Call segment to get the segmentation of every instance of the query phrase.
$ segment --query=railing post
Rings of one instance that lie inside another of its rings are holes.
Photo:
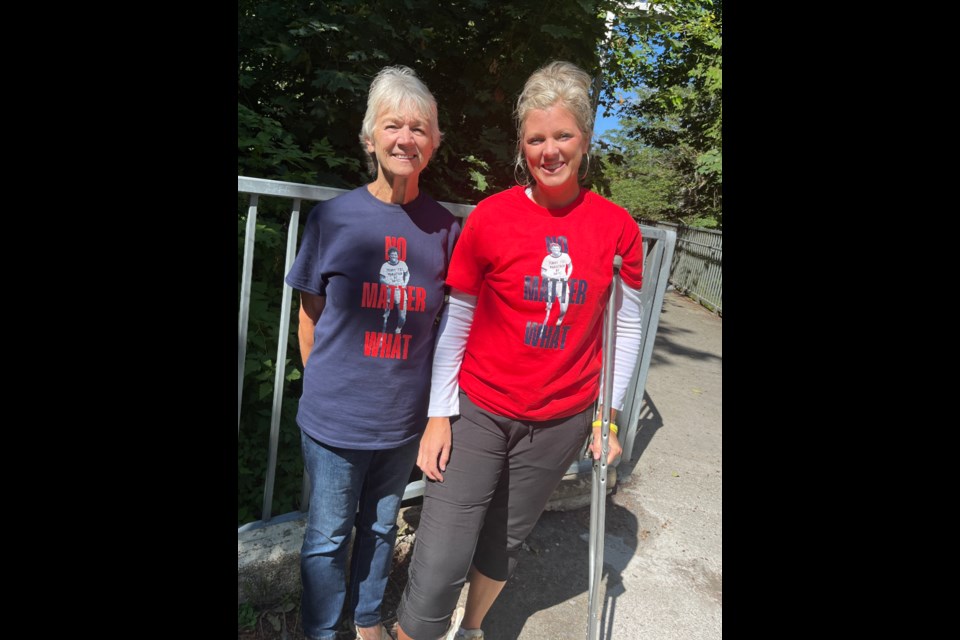
[[[238,405],[237,409],[238,431],[239,435],[239,426],[246,350],[253,260],[257,210],[259,194],[251,194],[245,233],[244,256],[243,261],[239,318],[238,357]]]
[[[265,522],[271,518],[272,510],[272,499],[274,491],[280,419],[285,376],[286,358],[291,313],[292,289],[284,280],[282,284],[282,295],[275,377],[269,444],[268,465],[261,518]],[[288,230],[284,274],[289,273],[293,265],[296,252],[301,199],[295,197]]]

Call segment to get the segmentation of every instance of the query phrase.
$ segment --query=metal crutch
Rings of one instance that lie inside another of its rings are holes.
[[[601,459],[593,461],[593,475],[591,499],[589,550],[589,569],[590,575],[589,598],[589,619],[588,636],[589,640],[598,640],[601,617],[599,590],[602,572],[607,474],[607,458],[609,450],[609,427],[611,420],[612,384],[614,357],[613,345],[616,322],[616,294],[622,260],[622,256],[616,255],[613,262],[613,276],[605,320],[602,354],[601,431]]]

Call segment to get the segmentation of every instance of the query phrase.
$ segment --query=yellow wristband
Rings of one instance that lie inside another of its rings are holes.
[[[610,431],[616,434],[618,433],[618,426],[614,423],[610,421],[609,427]],[[593,428],[600,428],[602,425],[602,421],[598,419],[593,422],[592,425]]]

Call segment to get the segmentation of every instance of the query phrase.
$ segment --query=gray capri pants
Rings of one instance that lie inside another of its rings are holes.
[[[507,581],[515,568],[520,547],[534,527],[553,492],[589,435],[594,411],[593,405],[575,415],[539,422],[517,421],[492,414],[478,407],[460,392],[460,416],[452,418],[452,447],[443,482],[427,481],[408,581],[398,609],[399,626],[412,638],[419,640],[435,640],[447,631],[452,613],[472,563],[481,574],[498,581]]]

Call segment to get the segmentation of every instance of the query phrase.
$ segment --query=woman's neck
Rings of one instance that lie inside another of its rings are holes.
[[[548,209],[558,209],[566,206],[573,202],[578,196],[580,192],[580,186],[576,182],[571,185],[565,185],[557,189],[553,190],[544,189],[539,183],[535,183],[532,187],[528,188],[527,194],[535,204]]]
[[[419,195],[418,182],[417,177],[409,178],[406,176],[395,176],[392,183],[385,178],[381,170],[376,180],[367,185],[368,190],[374,197],[383,202],[397,204],[406,204],[414,200]]]

